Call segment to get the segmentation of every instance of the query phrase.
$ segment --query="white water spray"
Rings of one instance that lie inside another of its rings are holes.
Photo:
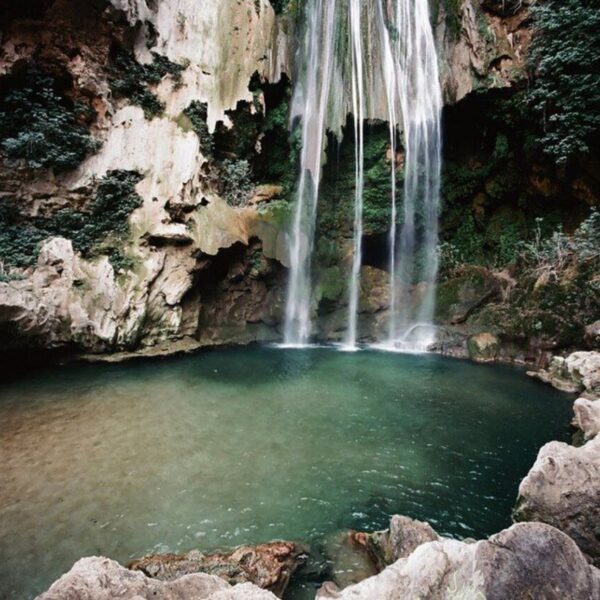
[[[291,238],[290,259],[290,275],[288,284],[284,341],[285,345],[305,345],[309,340],[311,332],[310,307],[311,303],[311,260],[325,138],[326,121],[332,76],[334,56],[333,48],[335,19],[337,6],[336,0],[312,0],[307,13],[309,20],[303,51],[305,62],[300,84],[296,89],[294,102],[302,118],[302,146],[300,160],[301,172],[297,190],[297,198]]]
[[[350,34],[352,45],[352,104],[354,119],[355,167],[355,203],[353,256],[349,294],[348,317],[348,327],[344,342],[345,349],[356,350],[357,327],[360,289],[360,271],[362,263],[363,211],[364,175],[364,148],[365,90],[363,72],[362,27],[360,0],[350,0],[349,21]]]
[[[302,118],[301,170],[290,250],[290,276],[286,310],[285,341],[286,345],[304,345],[309,341],[311,330],[311,291],[310,256],[313,246],[321,173],[327,126],[338,132],[347,111],[354,115],[355,179],[354,239],[348,300],[348,324],[343,348],[356,349],[362,260],[365,120],[372,118],[386,119],[389,123],[391,156],[391,207],[389,245],[390,293],[390,316],[385,346],[396,349],[423,350],[435,340],[435,329],[432,325],[437,271],[438,212],[441,160],[440,116],[442,103],[436,52],[428,11],[428,0],[310,0],[307,5],[307,27],[303,46],[304,68],[295,96],[295,113]],[[398,236],[396,224],[399,216],[396,177],[399,125],[404,128],[405,174],[403,194],[402,227]],[[345,73],[352,73],[350,86],[345,80]]]

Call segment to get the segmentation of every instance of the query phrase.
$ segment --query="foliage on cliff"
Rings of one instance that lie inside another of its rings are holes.
[[[132,211],[141,204],[141,197],[135,192],[135,186],[142,177],[137,173],[130,171],[109,171],[100,181],[97,187],[95,197],[88,210],[82,211],[65,208],[48,217],[41,217],[25,219],[21,216],[16,206],[5,201],[0,202],[0,264],[6,267],[28,267],[36,261],[41,242],[55,236],[61,236],[71,240],[75,249],[87,257],[103,254],[108,255],[116,268],[127,266],[122,250],[124,243],[123,237],[128,231],[128,218]]]
[[[27,165],[33,168],[49,168],[59,171],[74,169],[81,163],[88,153],[97,149],[98,144],[90,134],[87,127],[82,122],[86,109],[82,106],[75,105],[58,92],[56,81],[50,76],[32,67],[23,73],[13,77],[7,85],[8,90],[0,99],[0,144],[3,152],[9,160],[24,160]]]
[[[600,132],[600,2],[596,0],[549,0],[534,7],[533,12],[537,32],[532,49],[531,58],[534,75],[533,85],[529,93],[529,101],[534,111],[542,123],[543,132],[538,141],[544,149],[559,164],[564,164],[577,153],[587,153],[590,149],[590,137]]]
[[[120,48],[115,52],[112,62],[111,75],[109,81],[113,94],[118,98],[126,98],[133,104],[139,106],[143,109],[147,119],[151,119],[161,114],[164,109],[164,105],[151,90],[151,86],[156,86],[165,76],[170,76],[176,86],[181,83],[181,75],[187,66],[172,62],[165,56],[152,52],[153,61],[148,64],[139,64],[132,54]]]

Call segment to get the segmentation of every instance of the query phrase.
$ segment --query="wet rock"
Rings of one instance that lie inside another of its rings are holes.
[[[325,547],[326,554],[332,566],[332,575],[335,585],[343,588],[361,581],[378,573],[380,569],[378,569],[374,557],[371,553],[368,543],[368,534],[361,533],[354,531],[344,531],[335,536],[328,541]]]
[[[380,570],[402,558],[408,557],[420,544],[439,539],[438,535],[428,523],[414,520],[404,516],[394,515],[390,521],[390,526],[387,530],[363,535],[367,535],[371,554],[376,557],[378,566]]]
[[[578,393],[590,399],[600,399],[600,352],[591,351],[589,352],[576,352],[565,358],[556,356],[552,358],[548,369],[529,373],[531,375],[537,377],[559,389],[567,392]]]
[[[578,398],[574,404],[574,410],[575,414],[574,423],[583,433],[585,441],[594,438],[600,431],[600,401],[592,401],[585,398]]]
[[[101,557],[88,557],[77,561],[70,571],[57,580],[46,592],[38,596],[37,600],[113,600],[118,597],[127,600],[182,600],[186,599],[203,600],[276,600],[272,593],[261,589],[250,583],[232,587],[220,577],[198,573],[184,576],[171,581],[165,582],[149,578],[141,572],[133,572],[123,567],[114,561]]]
[[[553,527],[540,523],[520,523],[483,541],[468,543],[447,539],[420,544],[408,557],[400,559],[377,575],[341,591],[332,585],[323,586],[317,595],[319,600],[347,599],[370,600],[387,598],[397,600],[465,598],[493,600],[529,600],[533,599],[556,600],[589,600],[600,596],[600,571],[587,563],[582,553],[568,536]]]
[[[134,561],[127,567],[134,571],[141,571],[149,577],[171,582],[191,573],[204,573],[217,576],[234,585],[241,583],[250,582],[279,596],[283,594],[293,573],[304,562],[306,555],[303,548],[293,542],[272,542],[255,546],[242,546],[228,553],[220,553],[204,554],[196,549],[184,555],[172,554],[158,554],[148,555]]]
[[[500,340],[493,334],[484,332],[470,337],[468,340],[467,345],[469,357],[476,362],[489,362],[494,361],[497,357],[501,348]]]
[[[474,311],[493,299],[499,296],[501,289],[499,281],[486,268],[476,267],[466,267],[459,276],[443,282],[437,287],[436,304],[437,319],[443,323],[456,324],[465,322]]]
[[[515,521],[540,521],[556,527],[571,537],[583,552],[591,558],[596,565],[600,565],[600,437],[596,437],[581,447],[574,447],[561,442],[551,442],[542,447],[532,468],[520,484],[518,501],[514,513]]]

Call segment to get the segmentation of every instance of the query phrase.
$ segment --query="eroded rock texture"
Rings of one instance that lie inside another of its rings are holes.
[[[540,521],[556,527],[571,537],[579,547],[596,565],[600,564],[600,437],[596,437],[579,448],[560,442],[551,442],[542,447],[532,468],[520,484],[518,501],[514,514],[516,521]]]
[[[184,555],[167,554],[161,555],[149,555],[133,561],[128,567],[135,571],[140,571],[149,577],[167,581],[174,581],[186,575],[197,573],[204,573],[218,576],[232,585],[249,582],[259,587],[270,591],[281,597],[285,590],[294,572],[303,562],[305,556],[301,547],[296,544],[288,542],[274,542],[255,546],[242,546],[229,553],[221,553],[203,554],[199,551],[192,551]]]
[[[142,573],[128,570],[110,559],[99,557],[90,557],[79,560],[72,569],[58,580],[45,592],[38,596],[38,600],[64,600],[68,598],[80,600],[112,600],[117,597],[126,600],[242,600],[267,600],[277,598],[273,594],[248,583],[232,587],[220,577],[199,573],[183,576],[172,581],[165,582],[149,578]]]
[[[388,598],[396,600],[466,598],[493,600],[529,600],[534,597],[549,600],[590,600],[600,595],[600,571],[589,564],[574,542],[565,534],[550,526],[540,523],[523,523],[516,525],[483,541],[468,543],[445,539],[423,543],[406,557],[398,560],[379,574],[342,590],[331,584],[325,584],[316,597],[321,600],[346,599],[368,600]]]

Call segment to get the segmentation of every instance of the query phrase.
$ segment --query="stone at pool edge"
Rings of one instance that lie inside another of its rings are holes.
[[[600,597],[600,570],[589,564],[573,540],[557,529],[542,523],[519,523],[485,540],[470,542],[441,538],[421,544],[407,556],[399,559],[380,573],[361,582],[341,590],[331,582],[326,583],[317,594],[317,600],[379,600],[386,597],[395,600],[413,600],[420,597],[429,600],[445,600],[449,597],[492,600],[594,600]]]
[[[278,600],[275,595],[250,583],[241,584],[233,587],[220,577],[199,573],[184,576],[176,580],[167,582],[149,578],[142,573],[129,570],[114,561],[104,557],[85,557],[76,562],[69,572],[53,583],[49,590],[38,596],[35,600],[113,600],[117,598],[132,600],[181,600],[187,598],[197,600]]]
[[[282,596],[294,572],[305,562],[306,550],[301,545],[291,542],[278,541],[263,544],[241,546],[229,552],[215,552],[206,555],[195,549],[185,554],[152,554],[133,561],[127,567],[133,571],[140,571],[149,577],[165,581],[173,581],[189,574],[202,573],[218,576],[232,585],[249,582],[278,596]]]
[[[518,521],[536,521],[546,523],[562,531],[571,537],[581,550],[596,566],[600,566],[600,435],[580,447],[576,447],[557,441],[548,443],[540,449],[536,462],[520,484],[517,503],[513,516]]]
[[[579,351],[571,354],[566,358],[558,356],[553,357],[547,369],[527,373],[544,381],[565,392],[576,393],[591,400],[600,399],[600,351]]]

